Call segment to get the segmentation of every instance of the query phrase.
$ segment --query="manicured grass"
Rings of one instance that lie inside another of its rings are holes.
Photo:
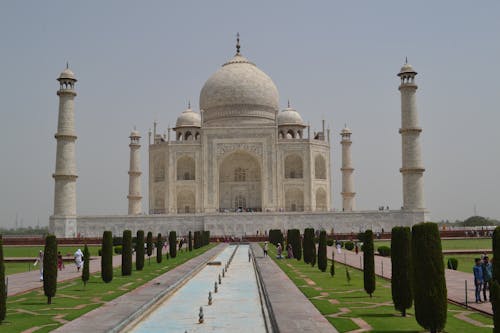
[[[442,239],[442,246],[443,250],[469,250],[492,249],[492,240],[489,238],[470,238],[466,239]],[[390,247],[390,241],[386,240],[382,240],[380,241],[374,241],[375,249],[376,249],[380,246],[384,245]]]
[[[360,328],[351,318],[360,318],[373,328],[370,332],[424,332],[415,320],[413,307],[408,310],[408,317],[404,318],[394,308],[392,302],[390,281],[380,278],[376,278],[376,289],[372,299],[363,290],[363,272],[356,269],[348,268],[351,278],[350,284],[346,278],[346,266],[335,262],[336,275],[332,278],[329,273],[330,262],[326,273],[319,271],[317,267],[313,267],[295,259],[289,260],[275,260],[276,252],[275,247],[269,246],[270,255],[290,278],[327,319],[336,327],[339,332],[346,332]],[[476,333],[491,332],[491,327],[482,327],[485,325],[492,325],[492,319],[487,317],[453,305],[448,304],[448,314],[446,332],[471,332]],[[478,322],[479,327],[455,317],[460,314],[464,314]],[[301,275],[311,280],[315,284],[308,283]],[[345,313],[340,309],[348,309]]]
[[[0,332],[21,332],[34,327],[39,327],[36,332],[48,332],[62,325],[61,321],[71,321],[109,301],[118,297],[142,285],[148,281],[197,256],[216,245],[212,244],[189,252],[178,252],[177,258],[166,260],[165,257],[161,264],[157,264],[154,257],[150,264],[146,258],[143,271],[135,271],[135,265],[131,276],[121,277],[121,268],[114,269],[114,277],[111,283],[106,284],[101,279],[100,273],[91,274],[90,279],[85,288],[80,278],[67,282],[59,283],[56,295],[52,300],[52,304],[47,306],[47,299],[43,294],[43,288],[23,294],[7,298],[7,315],[5,320],[0,326]]]
[[[39,251],[44,249],[44,246],[40,245],[41,246],[4,246],[3,249],[5,258],[14,257],[32,257],[34,261],[38,255]],[[84,245],[78,245],[76,246],[58,246],[58,251],[60,251],[63,256],[69,255],[73,256],[73,255],[79,247],[83,251]],[[89,250],[91,255],[98,256],[98,250],[101,246],[89,246]]]
[[[458,265],[457,270],[460,271],[473,274],[473,267],[475,263],[475,258],[480,258],[480,254],[464,254],[462,255],[444,255],[444,258],[445,268],[447,268],[447,264],[448,258],[452,257],[457,259],[458,261]],[[492,256],[490,252],[488,255],[491,260]]]
[[[7,262],[3,263],[5,264],[6,275],[8,275],[25,272],[36,270],[38,271],[38,267],[34,267],[32,262]]]

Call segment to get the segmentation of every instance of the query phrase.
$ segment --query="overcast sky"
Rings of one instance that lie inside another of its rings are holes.
[[[25,225],[46,225],[53,208],[53,174],[55,165],[58,100],[56,79],[68,60],[77,78],[76,118],[78,179],[77,184],[77,210],[79,214],[125,214],[127,210],[129,133],[135,125],[146,143],[148,130],[156,118],[162,133],[186,107],[188,99],[197,111],[199,92],[207,78],[235,53],[235,33],[241,33],[242,53],[269,75],[278,87],[282,109],[288,99],[313,129],[320,130],[322,117],[332,129],[332,145],[334,208],[341,209],[340,138],[339,133],[345,122],[352,129],[354,174],[357,207],[364,210],[376,209],[380,205],[398,208],[402,206],[400,117],[399,79],[395,76],[407,57],[418,73],[417,101],[422,135],[425,201],[433,220],[466,218],[474,214],[500,219],[500,65],[500,1],[387,1],[312,2],[303,1],[0,1],[0,110],[2,135],[0,173],[0,227],[13,227],[16,218]],[[147,146],[142,145],[142,170],[147,171]],[[143,179],[144,207],[147,211],[147,175],[145,171]]]

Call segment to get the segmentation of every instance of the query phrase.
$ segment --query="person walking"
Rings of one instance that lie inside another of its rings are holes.
[[[63,258],[61,253],[62,252],[58,251],[57,260],[57,264],[59,272],[60,271],[64,268]]]
[[[341,254],[341,247],[342,247],[340,243],[341,242],[337,242],[336,247],[338,255],[339,254]]]
[[[82,249],[77,249],[77,250],[74,255],[74,259],[76,267],[77,267],[77,271],[79,272],[81,267],[83,266],[83,254],[81,250]]]
[[[278,243],[277,250],[277,259],[281,259],[283,258],[282,253],[282,247],[280,243]]]
[[[288,244],[287,249],[287,259],[292,259],[294,258],[292,246],[291,244]]]
[[[481,291],[484,280],[483,273],[483,271],[480,258],[476,258],[475,260],[475,264],[473,267],[474,280],[475,288],[475,297],[476,303],[481,303]]]
[[[40,281],[43,281],[43,267],[44,253],[41,249],[39,252],[39,254],[34,263],[34,266],[39,265],[40,277]]]
[[[486,293],[486,292],[490,290],[490,285],[492,278],[492,265],[490,261],[489,260],[488,256],[484,256],[483,261],[482,267],[483,273],[483,281],[484,279],[483,288],[483,297],[485,302],[489,300],[491,301],[491,293],[489,298]]]
[[[269,242],[265,241],[263,250],[264,252],[264,257],[267,257],[268,253],[268,243]]]

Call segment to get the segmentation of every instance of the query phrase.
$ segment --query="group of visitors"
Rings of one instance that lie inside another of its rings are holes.
[[[489,259],[485,254],[482,258],[475,258],[475,264],[473,267],[474,278],[475,290],[475,299],[476,303],[486,302],[491,299],[487,297],[487,293],[490,289],[490,285],[492,278],[492,265]],[[481,290],[483,294],[483,300],[481,300]]]
[[[279,242],[277,245],[277,254],[276,258],[279,259],[283,259],[283,248],[281,244]],[[288,244],[287,249],[287,253],[286,257],[287,259],[291,259],[294,258],[293,251],[291,244]],[[263,249],[264,257],[267,257],[268,255],[268,243],[269,242],[265,241]]]
[[[74,254],[74,260],[78,273],[80,270],[83,266],[84,262],[84,258],[83,253],[81,249],[77,249],[77,250]],[[39,266],[40,277],[40,281],[43,281],[43,269],[44,253],[41,249],[34,263],[34,266]],[[63,260],[63,257],[60,251],[59,251],[57,255],[57,266],[58,270],[62,270],[65,268]]]

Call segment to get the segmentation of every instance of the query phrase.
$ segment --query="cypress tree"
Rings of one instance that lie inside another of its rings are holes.
[[[364,288],[367,293],[372,297],[372,295],[375,290],[375,273],[374,254],[373,233],[371,230],[367,230],[364,235],[363,265],[364,269],[363,271],[364,279]]]
[[[113,239],[111,231],[104,231],[103,236],[102,242],[101,259],[101,274],[102,280],[106,283],[112,282],[113,276]]]
[[[125,230],[123,231],[122,244],[122,264],[121,268],[122,276],[127,276],[132,274],[132,237],[131,230]]]
[[[162,250],[163,244],[162,237],[161,233],[158,233],[157,238],[156,247],[157,253],[157,263],[161,263],[162,261]]]
[[[136,269],[137,271],[141,271],[143,269],[144,265],[144,253],[145,255],[144,246],[144,231],[142,230],[138,230],[136,234]]]
[[[313,236],[311,240],[311,265],[313,268],[316,263],[317,259],[317,251],[316,246],[314,233],[313,232]]]
[[[446,324],[447,310],[447,292],[441,242],[437,224],[433,223],[421,223],[413,226],[411,241],[412,246],[411,251],[413,258],[412,280],[413,284],[415,316],[419,325],[433,333],[443,330]]]
[[[406,317],[406,309],[411,308],[413,300],[411,281],[411,269],[412,265],[411,248],[411,232],[409,227],[393,227],[391,235],[391,254],[392,272],[391,283],[392,297],[395,309],[401,312],[402,316]]]
[[[301,243],[300,230],[298,229],[294,229],[293,234],[293,243],[292,245],[294,253],[295,258],[300,261],[302,257],[302,247]]]
[[[500,332],[500,286],[497,280],[492,280],[490,288],[490,298],[492,306],[493,314],[494,329],[493,332],[498,333],[496,332]]]
[[[6,304],[7,294],[5,282],[5,268],[4,264],[3,247],[3,242],[1,234],[0,236],[0,323],[5,319],[6,315]]]
[[[303,247],[303,252],[304,262],[308,264],[312,263],[313,256],[314,238],[314,229],[312,228],[307,228],[304,230]]]
[[[147,246],[146,250],[147,252],[149,262],[150,264],[150,258],[152,254],[153,250],[153,236],[151,231],[149,232],[148,232],[146,240]]]
[[[199,231],[195,231],[194,234],[194,241],[193,245],[194,249],[198,249],[199,247]]]
[[[171,258],[175,258],[177,254],[177,239],[176,232],[174,231],[170,231],[169,236],[169,250],[170,256]]]
[[[327,257],[326,236],[326,231],[322,230],[320,233],[319,239],[318,252],[318,268],[323,272],[325,272],[327,268]]]
[[[492,244],[493,256],[492,260],[493,272],[493,279],[499,281],[500,281],[500,226],[497,226],[494,230],[492,238]]]
[[[82,276],[82,280],[85,286],[88,281],[90,276],[89,272],[90,254],[87,244],[85,244],[83,252],[83,261]]]
[[[330,275],[333,277],[335,275],[334,256],[334,250],[332,250],[332,257],[331,262]]]
[[[193,248],[192,237],[192,233],[193,232],[189,231],[188,236],[188,248],[190,252],[191,252]]]
[[[57,281],[57,241],[55,235],[47,235],[45,242],[44,256],[43,265],[43,279],[44,293],[47,298],[47,304],[51,304],[52,298],[56,295]]]

